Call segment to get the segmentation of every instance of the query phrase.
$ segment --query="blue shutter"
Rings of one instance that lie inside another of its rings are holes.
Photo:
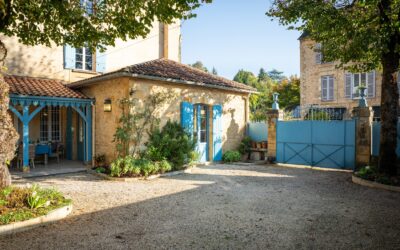
[[[100,51],[98,48],[96,51],[96,71],[102,73],[104,73],[106,70],[106,56],[105,52],[100,52]]]
[[[345,76],[345,98],[352,98],[352,74],[348,73],[346,73]]]
[[[64,45],[64,68],[67,69],[75,69],[75,48],[74,48],[69,45]]]
[[[194,127],[193,120],[194,111],[193,108],[193,104],[188,102],[182,102],[181,105],[181,126],[191,135],[193,135],[193,125]]]
[[[222,159],[222,106],[220,105],[214,105],[213,108],[213,126],[212,124],[213,131],[212,136],[213,134],[213,161],[221,161]]]

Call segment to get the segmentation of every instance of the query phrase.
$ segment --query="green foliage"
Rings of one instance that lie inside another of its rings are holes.
[[[218,73],[215,67],[213,67],[211,73],[214,75],[218,75]]]
[[[251,141],[252,141],[250,137],[249,136],[245,136],[242,140],[239,146],[239,151],[242,155],[250,153],[251,151],[250,152],[251,146]]]
[[[157,116],[158,109],[165,103],[174,99],[176,94],[169,92],[158,92],[150,95],[146,100],[136,99],[124,99],[120,100],[120,106],[122,110],[120,119],[119,120],[119,124],[114,135],[114,140],[117,152],[119,157],[123,157],[128,155],[137,156],[139,152],[139,147],[141,146],[144,135],[149,133],[158,127],[160,120]]]
[[[130,177],[143,176],[147,177],[153,174],[163,173],[173,170],[169,162],[165,160],[162,160],[158,162],[154,162],[147,159],[136,159],[131,156],[126,156],[122,157],[116,159],[111,165],[111,176],[116,177]]]
[[[368,180],[373,181],[387,185],[389,185],[400,186],[400,177],[398,176],[390,176],[385,174],[379,173],[379,171],[377,167],[373,166],[367,166],[360,168],[355,174],[360,178]]]
[[[168,172],[172,170],[172,167],[170,163],[166,160],[161,160],[163,161],[157,162],[157,163],[159,167],[161,173],[163,173]]]
[[[310,109],[308,113],[304,119],[305,120],[330,120],[330,118],[331,118],[329,113],[323,110],[316,110]]]
[[[48,198],[47,197],[42,196],[41,191],[38,185],[37,184],[33,184],[31,188],[30,193],[27,198],[26,200],[28,205],[31,209],[36,209],[50,205],[50,201],[46,199]]]
[[[105,173],[106,172],[106,168],[102,167],[99,167],[94,170],[98,173]]]
[[[256,94],[251,94],[249,102],[251,120],[266,120],[266,116],[267,110],[271,108],[273,100],[272,96],[274,92],[279,93],[279,104],[282,109],[288,108],[292,108],[300,104],[300,79],[294,76],[287,78],[283,76],[281,72],[274,70],[267,72],[261,67],[257,78],[252,72],[241,70],[236,74],[233,80],[239,82],[249,85],[257,89],[258,93]]]
[[[156,20],[166,23],[171,23],[175,20],[185,19],[190,18],[195,16],[192,11],[200,6],[203,2],[207,3],[211,0],[202,1],[194,0],[172,1],[155,1],[150,4],[147,0],[125,1],[115,0],[99,1],[94,1],[93,7],[89,5],[82,6],[80,0],[64,1],[45,0],[39,1],[1,1],[0,8],[0,32],[8,36],[17,36],[21,42],[27,45],[43,44],[49,46],[54,44],[59,46],[65,44],[70,44],[75,47],[81,47],[86,43],[93,49],[100,45],[115,45],[115,40],[119,38],[123,40],[144,37],[149,33],[154,22]]]
[[[242,70],[239,70],[237,74],[234,76],[233,80],[237,82],[243,83],[250,86],[255,87],[256,87],[258,80],[257,78],[252,72],[241,69]]]
[[[237,162],[241,160],[241,154],[237,151],[229,151],[225,152],[222,158],[223,162],[227,163],[236,162]]]
[[[106,161],[106,158],[105,154],[97,154],[95,157],[95,163],[97,167],[102,167],[104,166]]]
[[[0,225],[7,224],[14,222],[21,221],[44,215],[57,208],[70,204],[70,200],[64,198],[60,192],[52,188],[41,188],[35,184],[29,188],[22,188],[10,186],[0,190]]]
[[[207,67],[205,66],[204,65],[201,61],[197,61],[193,64],[190,64],[188,65],[194,68],[201,70],[208,73],[209,71]],[[214,68],[213,69],[214,71]]]
[[[178,122],[167,121],[167,122],[161,131],[158,127],[152,131],[149,136],[149,139],[146,145],[149,150],[144,153],[144,157],[148,159],[153,161],[157,161],[166,160],[172,164],[173,170],[177,170],[181,169],[186,164],[190,164],[193,160],[194,155],[193,152],[195,149],[195,143],[190,136]]]

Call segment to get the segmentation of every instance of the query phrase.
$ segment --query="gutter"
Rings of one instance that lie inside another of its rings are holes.
[[[237,92],[257,94],[259,92],[251,90],[238,89],[233,87],[231,89],[230,87],[218,86],[211,84],[205,84],[207,83],[189,81],[173,79],[174,78],[168,78],[138,74],[134,74],[129,72],[123,71],[125,72],[117,72],[103,75],[83,80],[73,83],[67,84],[68,87],[73,88],[79,88],[84,86],[82,85],[88,86],[96,84],[100,81],[110,80],[119,77],[129,77],[143,79],[169,82],[194,86],[198,86],[210,88],[219,89]]]

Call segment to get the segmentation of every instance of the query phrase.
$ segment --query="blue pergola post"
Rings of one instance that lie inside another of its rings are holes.
[[[29,106],[25,106],[27,105],[23,106],[22,122],[23,124],[23,166],[24,168],[29,166],[29,121],[30,123],[29,114]]]
[[[86,144],[87,148],[86,153],[86,162],[88,163],[92,161],[92,107],[91,105],[87,105],[86,108],[86,135],[85,133],[86,140]]]

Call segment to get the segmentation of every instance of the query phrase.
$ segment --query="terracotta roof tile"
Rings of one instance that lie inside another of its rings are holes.
[[[58,80],[51,79],[37,78],[24,76],[8,75],[4,76],[5,81],[10,87],[10,94],[26,95],[33,96],[63,97],[66,98],[88,98],[79,92],[71,89],[64,85],[62,81]]]
[[[156,77],[181,81],[184,81],[207,85],[209,87],[221,87],[236,90],[255,92],[256,90],[250,86],[208,73],[190,66],[174,61],[166,59],[158,59],[126,67],[119,70],[77,82],[72,83],[71,87],[78,88],[84,86],[87,81],[93,82],[96,78],[100,78],[108,75],[110,76],[121,72],[125,72],[145,76]]]

